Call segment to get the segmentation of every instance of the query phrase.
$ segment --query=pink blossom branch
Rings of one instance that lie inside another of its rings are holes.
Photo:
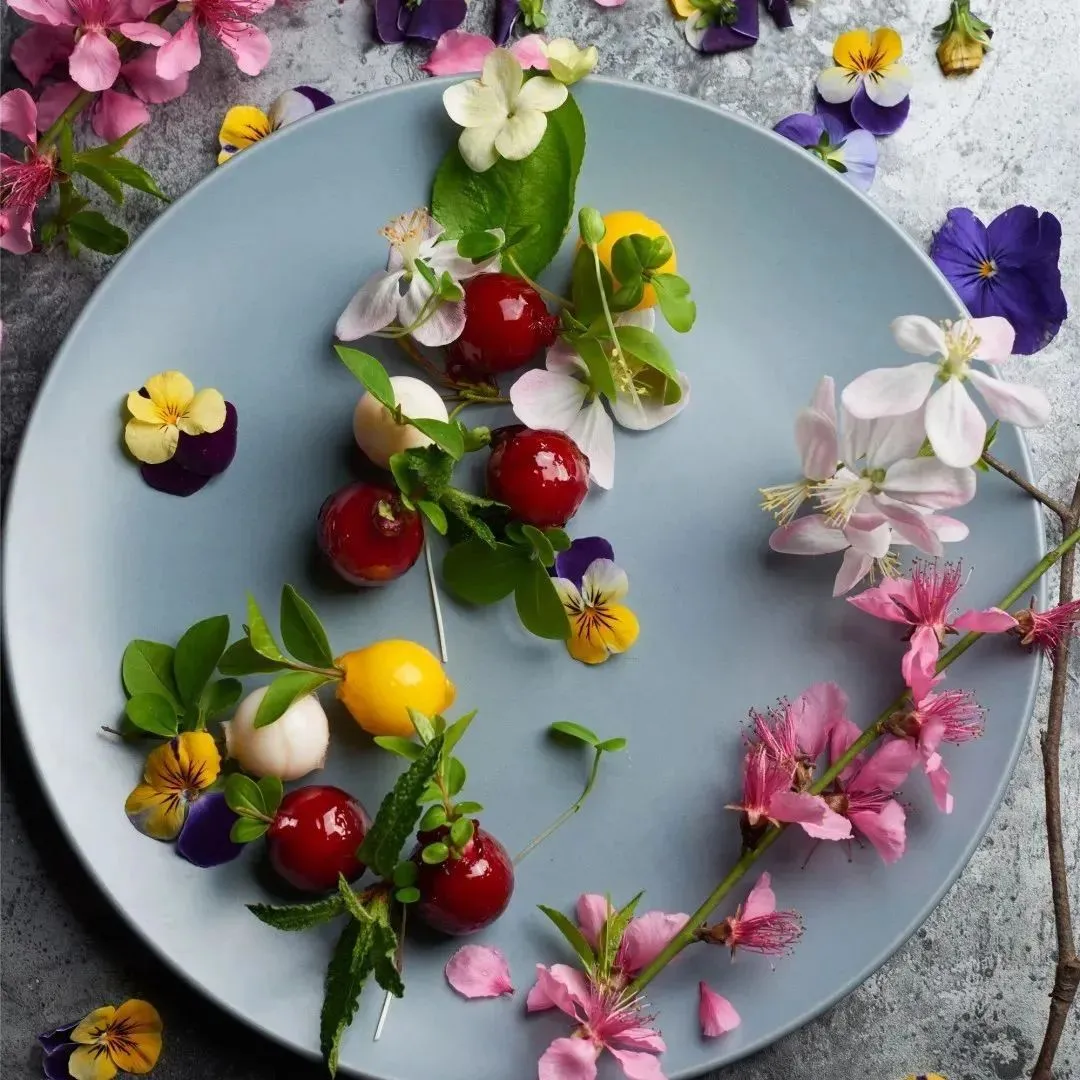
[[[783,833],[787,825],[769,827],[753,847],[746,850],[712,892],[690,917],[686,925],[640,973],[627,990],[632,994],[640,993],[671,960],[696,939],[696,935],[716,907]],[[818,795],[859,755],[884,734],[890,717],[904,702],[904,694],[887,707],[880,715],[816,781],[809,791]],[[1071,552],[1080,540],[1080,528],[1074,528],[1057,547],[1048,552],[1001,601],[998,606],[1006,610],[1019,600],[1058,562]],[[937,666],[938,673],[945,670],[983,635],[977,631],[965,635],[940,657]],[[1049,1080],[1048,1073],[1036,1080]]]

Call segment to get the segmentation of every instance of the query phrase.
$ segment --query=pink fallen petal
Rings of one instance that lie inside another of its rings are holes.
[[[618,952],[617,965],[624,973],[634,976],[650,964],[670,941],[685,927],[689,917],[682,913],[671,914],[658,911],[653,911],[634,918],[626,929]]]
[[[703,1035],[710,1038],[721,1036],[735,1029],[741,1022],[740,1016],[728,1000],[711,989],[706,982],[702,981],[699,984],[699,1017]]]
[[[266,34],[254,25],[236,22],[224,24],[223,32],[219,34],[219,39],[228,52],[232,54],[240,71],[251,76],[259,75],[269,60],[272,49],[271,41]]]
[[[994,607],[983,610],[974,610],[964,613],[955,619],[952,624],[955,629],[967,632],[971,631],[983,633],[1000,633],[1014,629],[1017,625],[1017,621],[1013,616],[999,608]]]
[[[614,1048],[609,1048],[612,1055],[619,1064],[627,1080],[666,1080],[659,1059],[651,1053],[622,1050]]]
[[[619,7],[625,4],[626,0],[594,0],[599,6],[608,7]]]
[[[576,917],[579,928],[588,943],[595,948],[599,939],[600,932],[604,924],[614,911],[607,898],[598,894],[582,894],[577,901],[576,910]]]
[[[58,64],[69,57],[74,46],[74,33],[71,27],[53,27],[40,25],[33,26],[12,43],[10,55],[12,61],[21,74],[34,86]]]
[[[201,58],[201,52],[197,24],[194,19],[189,18],[173,35],[170,41],[161,47],[156,54],[156,72],[159,77],[166,80],[173,80],[197,67]]]
[[[420,69],[433,76],[479,72],[487,55],[495,48],[494,40],[484,35],[471,33],[458,29],[453,29],[444,33],[437,41],[426,63]]]
[[[940,753],[935,752],[926,759],[925,770],[936,805],[944,814],[951,814],[954,806],[954,800],[949,791],[951,776],[942,759]]]
[[[107,142],[111,142],[148,122],[150,118],[149,112],[145,104],[131,96],[111,89],[103,92],[93,109],[91,116],[92,128],[97,136]]]
[[[53,124],[81,91],[79,87],[72,81],[50,83],[42,92],[37,103],[37,123],[39,131],[45,131]]]
[[[760,877],[748,895],[740,915],[741,920],[747,920],[774,913],[776,909],[776,899],[775,894],[771,888],[771,876],[765,871]]]
[[[36,147],[37,141],[36,123],[37,119],[37,107],[29,93],[21,89],[17,89],[6,92],[0,97],[0,130],[9,133],[30,147]]]
[[[851,811],[851,820],[855,827],[871,844],[877,851],[885,863],[890,864],[895,862],[903,855],[906,844],[906,814],[900,803],[891,799],[879,811]]]
[[[162,104],[173,100],[183,95],[188,89],[189,75],[186,71],[171,79],[164,79],[157,73],[157,50],[147,49],[121,67],[121,75],[135,95],[142,101],[149,104]]]
[[[445,976],[451,987],[466,999],[490,998],[514,993],[508,965],[504,954],[496,948],[478,945],[466,945],[456,951],[445,966]]]
[[[120,71],[121,62],[117,47],[104,32],[87,30],[77,42],[69,59],[69,70],[71,78],[84,90],[98,92],[112,87]]]
[[[589,1039],[561,1038],[552,1042],[540,1059],[538,1065],[538,1080],[595,1080],[597,1073],[596,1061],[598,1054],[597,1049]]]
[[[35,207],[14,207],[0,211],[0,249],[15,254],[26,254],[33,250],[32,220]],[[0,163],[7,161],[7,155],[0,154]]]
[[[511,46],[510,50],[524,69],[549,70],[549,64],[543,36],[536,34],[530,34],[521,38]]]
[[[777,821],[792,824],[797,824],[812,838],[824,840],[842,840],[851,838],[851,823],[845,818],[829,808],[822,798],[806,792],[783,792],[773,796],[769,806],[769,816]]]

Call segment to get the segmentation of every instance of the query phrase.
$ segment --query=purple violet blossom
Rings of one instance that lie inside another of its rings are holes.
[[[397,44],[409,39],[418,39],[436,42],[445,32],[457,28],[464,22],[467,9],[465,0],[375,0],[374,9],[375,33],[383,44]]]
[[[877,136],[886,136],[896,133],[909,116],[911,102],[910,95],[893,107],[879,106],[869,98],[864,89],[860,89],[849,102],[829,103],[815,90],[814,112],[818,115],[831,116],[837,120],[848,130],[861,129]]]
[[[758,0],[698,0],[705,6],[689,16],[684,22],[684,34],[690,46],[703,53],[722,53],[750,47],[757,43],[759,32]]]
[[[789,4],[789,0],[764,0],[766,9],[773,19],[776,26],[781,29],[793,28],[793,21],[790,10]]]
[[[573,541],[569,548],[557,554],[554,565],[549,571],[551,576],[566,579],[572,582],[577,588],[581,588],[585,572],[594,561],[599,559],[614,560],[613,546],[604,538],[594,536],[580,538]]]
[[[509,41],[516,23],[521,13],[519,0],[497,0],[494,15],[494,29],[493,40],[497,46],[505,46]]]
[[[230,834],[232,826],[239,818],[228,806],[223,791],[203,793],[192,803],[176,844],[176,853],[194,865],[204,869],[221,865],[238,857],[244,849],[244,845],[232,841]]]
[[[42,1049],[42,1067],[45,1080],[70,1080],[69,1061],[77,1045],[69,1038],[78,1023],[72,1023],[39,1035],[38,1040]]]
[[[813,154],[837,172],[856,189],[864,192],[869,190],[874,178],[878,156],[877,145],[873,135],[866,131],[847,128],[838,120],[830,115],[793,114],[779,121],[773,128],[776,132]]]
[[[1002,316],[1012,324],[1016,334],[1013,352],[1027,356],[1045,347],[1055,337],[1069,310],[1062,288],[1059,261],[1062,225],[1054,215],[1029,206],[1019,205],[1006,210],[987,226],[967,208],[952,208],[931,242],[930,255],[974,317]]]

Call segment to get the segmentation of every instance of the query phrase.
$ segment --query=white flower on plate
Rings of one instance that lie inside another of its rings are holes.
[[[546,130],[548,113],[558,108],[567,100],[567,87],[550,76],[535,76],[525,81],[522,66],[510,51],[501,48],[491,51],[484,61],[480,78],[468,80],[448,88],[443,94],[444,106],[451,119],[465,129],[459,139],[459,149],[467,165],[475,172],[483,172],[491,168],[500,157],[510,160],[521,160],[529,156],[539,144]]]
[[[337,321],[335,333],[341,341],[353,341],[396,325],[406,329],[418,343],[433,347],[445,346],[460,336],[465,324],[465,305],[463,299],[452,301],[437,297],[429,280],[417,267],[422,263],[437,281],[446,273],[455,284],[484,272],[499,269],[499,255],[478,263],[459,256],[455,242],[442,240],[443,227],[433,220],[425,207],[397,217],[380,231],[391,245],[386,269],[373,274],[360,288]]]

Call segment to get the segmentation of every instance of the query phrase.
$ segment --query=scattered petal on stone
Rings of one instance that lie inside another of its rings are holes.
[[[459,949],[449,960],[445,969],[446,978],[453,989],[467,999],[488,998],[515,993],[506,959],[500,950],[488,946],[468,945]]]

